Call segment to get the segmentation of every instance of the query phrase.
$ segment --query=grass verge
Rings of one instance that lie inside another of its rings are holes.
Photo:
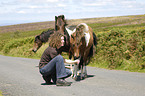
[[[3,96],[2,93],[1,89],[0,92],[0,96]]]

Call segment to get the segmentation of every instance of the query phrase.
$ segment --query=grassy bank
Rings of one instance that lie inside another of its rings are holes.
[[[94,31],[98,38],[98,42],[96,55],[91,59],[91,63],[88,65],[102,68],[122,70],[126,70],[136,72],[145,72],[145,24],[144,19],[145,21],[145,15],[140,15],[138,16],[132,16],[103,18],[97,19],[86,19],[88,25],[92,27]],[[37,53],[34,53],[30,50],[32,49],[35,35],[39,34],[46,29],[43,29],[39,30],[25,31],[5,32],[1,32],[0,35],[0,54],[11,56],[16,56],[28,58],[33,58],[40,59],[41,56],[43,52],[48,45],[47,43],[42,46],[38,51]],[[94,21],[93,20],[99,20],[97,21],[92,22]],[[82,22],[80,21],[75,21],[78,22]],[[73,21],[68,21],[71,22]]]
[[[2,33],[0,34],[2,38],[0,38],[0,54],[10,56],[20,57],[31,58],[40,58],[41,54],[38,54],[40,50],[40,53],[42,53],[41,50],[42,50],[44,46],[39,50],[37,54],[35,54],[32,52],[33,44],[35,36],[36,35],[40,34],[43,31],[45,31],[45,29],[43,30],[37,30],[33,31],[21,32],[18,31],[14,32]]]
[[[2,93],[1,89],[0,92],[0,96],[3,96]]]
[[[128,32],[126,31],[112,30],[106,33],[99,33],[98,36],[98,41],[97,52],[96,56],[92,59],[92,61],[90,65],[98,67],[113,69],[125,70],[132,71],[145,72],[145,30],[132,31]]]

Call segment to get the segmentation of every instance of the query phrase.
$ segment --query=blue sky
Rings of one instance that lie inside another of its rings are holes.
[[[143,0],[0,0],[0,26],[7,25],[25,23],[33,22],[50,21],[54,21],[54,17],[58,15],[64,14],[67,20],[68,19],[74,19],[87,18],[102,17],[119,16],[130,15],[134,15],[145,14],[145,1]]]

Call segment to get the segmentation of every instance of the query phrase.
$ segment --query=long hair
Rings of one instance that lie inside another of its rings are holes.
[[[48,41],[50,47],[57,48],[58,49],[60,47],[61,43],[61,37],[63,36],[64,38],[64,35],[58,32],[53,32],[55,33],[51,35]]]

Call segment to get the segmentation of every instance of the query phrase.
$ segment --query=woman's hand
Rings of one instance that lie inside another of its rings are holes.
[[[78,59],[74,61],[78,64],[80,63],[80,60]]]

